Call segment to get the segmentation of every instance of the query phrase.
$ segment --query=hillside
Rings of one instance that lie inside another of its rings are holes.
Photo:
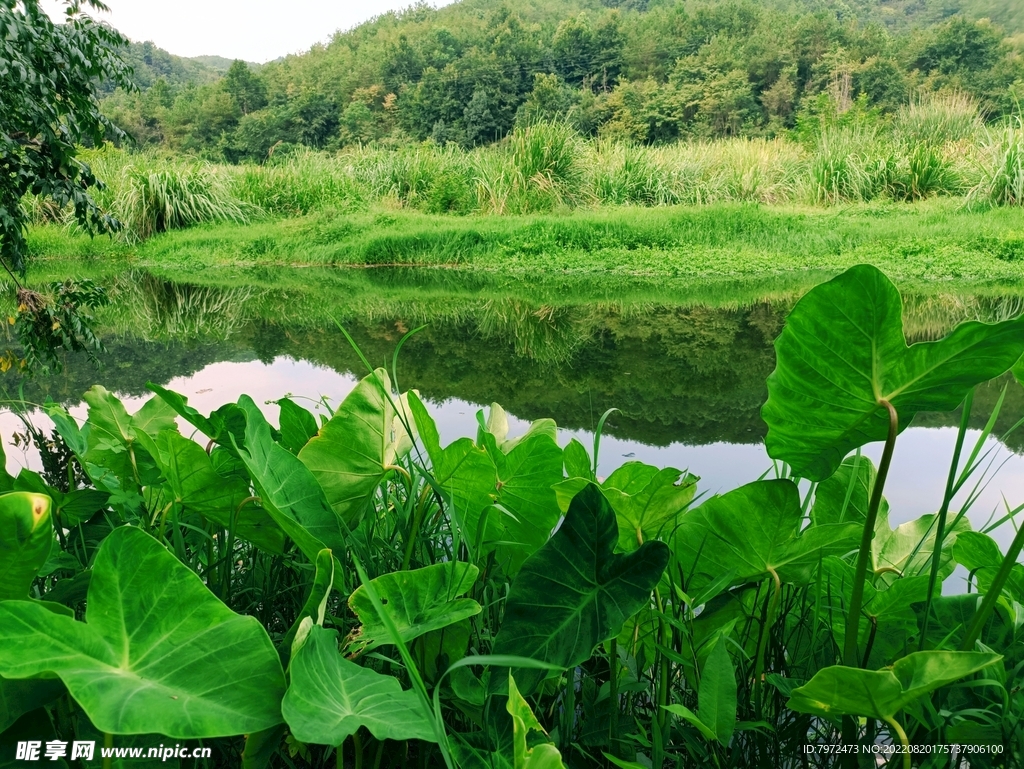
[[[1009,36],[1024,15],[1015,0],[637,0],[463,0],[436,10],[424,3],[335,34],[330,42],[257,68],[237,66],[218,79],[224,60],[180,60],[147,44],[133,47],[142,95],[113,94],[106,107],[143,145],[159,144],[221,160],[265,160],[269,153],[298,145],[325,149],[372,142],[396,145],[427,140],[470,147],[501,140],[515,125],[540,120],[568,120],[581,134],[649,144],[732,135],[773,136],[827,116],[846,114],[855,103],[859,110],[890,114],[918,94],[942,90],[967,92],[992,119],[1013,111],[1024,93],[1024,57],[1020,40]],[[155,94],[144,89],[163,79]]]

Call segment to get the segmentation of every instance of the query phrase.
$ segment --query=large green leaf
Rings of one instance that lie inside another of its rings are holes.
[[[964,532],[958,536],[952,549],[953,558],[967,569],[973,577],[980,591],[987,593],[1005,558],[998,545],[990,536],[976,532]],[[1024,564],[1014,563],[1004,589],[1017,603],[1024,603]]]
[[[32,601],[0,601],[0,674],[8,678],[21,679],[56,673],[99,730],[114,734],[141,734],[158,732],[178,739],[237,735],[269,727],[281,721],[279,702],[285,686],[279,659],[265,630],[255,618],[236,615],[209,592],[201,580],[154,539],[138,529],[122,526],[108,535],[97,554],[89,588],[85,624],[53,613]]]
[[[409,571],[388,573],[371,580],[372,587],[403,641],[407,643],[426,633],[443,628],[480,613],[481,606],[472,599],[458,597],[471,589],[477,578],[479,571],[476,566],[459,562],[447,562]],[[362,624],[346,645],[346,654],[362,653],[394,642],[388,629],[374,607],[365,586],[361,585],[351,594],[348,604]]]
[[[255,403],[249,396],[242,396],[238,403],[246,416],[244,447],[240,447],[239,455],[249,473],[264,508],[311,562],[315,562],[320,550],[327,548],[336,553],[344,552],[347,532],[345,524],[327,501],[324,491],[310,470],[292,453],[272,439],[271,428]]]
[[[385,369],[377,369],[374,373],[363,379],[344,400],[328,423],[298,453],[299,459],[308,467],[323,489],[329,502],[337,514],[351,527],[357,525],[381,481],[390,473],[397,456],[397,445],[394,425],[396,413],[392,404],[390,380]]]
[[[864,584],[862,610],[858,630],[859,649],[871,649],[866,667],[879,667],[908,652],[919,637],[919,625],[915,605],[923,603],[927,598],[928,574],[894,579],[889,585],[881,578],[868,579]],[[828,596],[829,626],[837,646],[841,646],[845,638],[848,612],[854,580],[853,564],[835,557],[829,557],[822,561],[821,591]]]
[[[422,402],[415,392],[409,392],[408,397],[409,407],[414,420],[417,432],[430,460],[430,471],[434,480],[443,491],[449,506],[449,513],[461,532],[462,536],[475,551],[477,543],[486,539],[480,528],[480,522],[483,511],[492,506],[497,496],[494,465],[487,452],[468,438],[461,438],[442,450],[437,428]]]
[[[728,652],[726,639],[720,637],[707,659],[702,673],[698,690],[698,716],[712,731],[721,744],[728,745],[736,726],[737,704],[737,685],[732,662]]]
[[[233,451],[232,438],[241,442],[245,426],[245,418],[236,405],[231,403],[226,404],[206,417],[189,405],[187,397],[150,382],[146,387],[154,393],[176,413],[214,442]]]
[[[414,739],[436,742],[431,716],[413,691],[403,691],[397,679],[360,666],[344,658],[338,651],[338,633],[307,621],[298,634],[289,669],[291,683],[282,702],[282,712],[295,738],[303,742],[338,746],[361,727],[365,727],[379,740],[392,739],[397,740]]]
[[[506,561],[506,571],[513,574],[525,559],[548,540],[561,515],[553,486],[562,480],[563,454],[555,439],[554,423],[550,420],[540,420],[533,423],[525,435],[509,440],[507,418],[500,406],[492,404],[488,430],[481,433],[481,442],[493,462],[495,501],[501,510],[489,510],[484,552],[488,552],[493,542],[514,543],[502,547],[502,552],[511,550],[504,559],[499,552],[499,561]],[[497,430],[497,437],[490,429]]]
[[[624,622],[648,603],[652,591],[668,563],[669,549],[663,542],[649,541],[631,554],[614,553],[618,532],[614,511],[597,486],[588,484],[574,499],[560,528],[548,542],[527,560],[513,582],[505,607],[504,617],[492,649],[492,654],[528,657],[569,668],[586,661],[599,643],[618,635]],[[544,677],[544,672],[531,669],[517,671],[516,676],[525,692],[531,692]]]
[[[33,581],[46,561],[52,546],[54,535],[51,519],[51,499],[41,494],[18,491],[0,495],[0,601],[27,598]]]
[[[902,576],[915,576],[927,570],[931,564],[935,540],[934,515],[930,514],[892,529],[889,522],[889,504],[882,496],[877,515],[871,553],[871,571],[890,584]],[[869,458],[862,456],[846,458],[834,474],[817,487],[810,520],[817,526],[844,522],[862,525],[866,522],[870,495],[876,476],[875,467]],[[964,517],[946,530],[940,562],[940,580],[950,575],[953,569],[952,548],[960,534],[970,529],[970,522]]]
[[[83,466],[97,487],[113,492],[111,503],[129,509],[137,509],[141,503],[141,487],[160,482],[160,473],[153,454],[153,441],[162,430],[176,430],[175,412],[158,397],[150,398],[135,415],[129,415],[121,401],[97,384],[85,393],[84,399],[88,405],[87,430],[81,431],[87,441],[87,450],[80,456]]]
[[[505,706],[513,721],[513,769],[565,769],[560,753],[551,742],[546,740],[547,734],[538,721],[526,701],[518,690],[511,673],[508,681],[509,695]],[[531,738],[531,732],[538,734]],[[528,737],[530,744],[528,748]]]
[[[736,584],[768,577],[773,570],[784,581],[804,581],[822,557],[832,554],[843,554],[855,548],[862,527],[855,524],[830,524],[811,526],[801,531],[803,516],[797,486],[789,480],[767,480],[748,484],[719,497],[713,497],[699,507],[681,517],[676,528],[674,552],[693,593],[712,583],[721,575],[732,574]]]
[[[970,652],[927,651],[913,653],[897,661],[889,668],[873,671],[841,666],[832,666],[819,671],[808,683],[792,691],[787,707],[798,712],[824,716],[861,716],[879,719],[890,719],[899,711],[921,696],[1000,661],[1003,657],[997,654]]]
[[[599,486],[616,512],[619,531],[618,549],[628,552],[635,550],[642,542],[652,539],[670,537],[680,516],[692,504],[696,490],[697,477],[672,468],[659,469],[641,462],[634,461],[625,463],[610,474]],[[554,488],[561,509],[566,511],[573,496],[589,482],[585,476],[571,477],[556,484]],[[575,457],[572,463],[581,470],[582,457]]]
[[[280,409],[280,423],[281,443],[291,452],[296,454],[318,433],[319,427],[315,418],[311,412],[299,406],[289,398],[283,398],[277,402]]]
[[[225,529],[233,527],[237,537],[244,539],[271,553],[280,554],[284,549],[284,533],[263,508],[250,504],[241,504],[250,496],[248,483],[240,476],[225,477],[217,472],[210,457],[200,445],[174,431],[166,430],[158,436],[156,443],[159,461],[175,502],[181,505],[186,513],[197,513]]]
[[[775,343],[777,367],[767,380],[769,396],[761,414],[768,426],[766,445],[770,456],[790,464],[795,475],[819,482],[831,476],[851,450],[868,443],[887,439],[889,419],[883,400],[896,409],[902,431],[919,411],[950,411],[958,406],[972,387],[1005,373],[1024,354],[1024,317],[995,324],[963,323],[942,340],[908,346],[903,332],[901,299],[894,285],[877,268],[860,264],[808,292],[791,311],[784,330]]]

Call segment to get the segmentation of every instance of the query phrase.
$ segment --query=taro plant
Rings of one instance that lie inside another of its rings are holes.
[[[958,495],[980,473],[1001,402],[973,449],[966,439],[974,386],[1010,371],[1024,351],[1024,320],[963,324],[942,340],[907,347],[897,289],[872,267],[860,266],[811,291],[796,305],[780,338],[764,414],[776,475],[712,497],[690,471],[629,462],[598,479],[599,431],[591,450],[574,440],[562,446],[554,422],[540,419],[515,436],[500,405],[480,412],[477,433],[444,445],[428,405],[415,390],[398,391],[396,371],[373,368],[345,399],[315,414],[289,398],[263,405],[246,396],[203,415],[178,393],[152,384],[153,397],[134,413],[100,386],[86,392],[87,418],[78,421],[57,404],[46,404],[68,467],[0,476],[0,760],[11,760],[16,742],[40,738],[146,748],[174,740],[199,741],[212,756],[166,760],[177,766],[513,767],[835,766],[844,760],[835,743],[888,746],[891,766],[915,764],[914,745],[971,745],[971,766],[1016,767],[1024,757],[1022,533],[1004,553],[990,534],[1017,517],[1017,508],[976,532]],[[918,412],[955,409],[965,411],[940,510],[894,527],[883,489],[898,435]],[[968,571],[971,591],[962,595],[943,588],[957,565]],[[859,449],[884,440],[878,468]]]

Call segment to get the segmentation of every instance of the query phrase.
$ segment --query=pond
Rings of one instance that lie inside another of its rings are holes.
[[[550,416],[558,423],[563,444],[574,436],[592,448],[595,428],[605,410],[618,409],[608,420],[600,442],[600,475],[631,459],[690,471],[701,478],[698,488],[705,495],[723,492],[775,471],[762,443],[766,430],[758,412],[766,396],[765,380],[774,367],[773,341],[798,296],[821,276],[770,285],[680,287],[616,281],[508,282],[452,273],[297,271],[255,275],[160,276],[136,269],[106,275],[114,303],[98,315],[106,346],[99,369],[83,357],[72,356],[61,373],[24,382],[9,373],[2,379],[9,398],[21,391],[30,404],[56,400],[84,418],[81,394],[97,382],[127,400],[131,412],[148,397],[147,380],[181,392],[203,413],[249,393],[276,424],[277,407],[270,402],[289,393],[312,409],[322,397],[336,405],[367,370],[338,326],[347,329],[368,361],[391,368],[394,350],[407,331],[420,328],[400,349],[397,372],[401,389],[418,389],[435,415],[444,443],[476,432],[478,411],[497,401],[509,412],[513,435],[532,420]],[[900,436],[886,492],[894,525],[934,511],[940,504],[960,415],[924,414]],[[996,290],[967,293],[929,291],[906,295],[905,324],[911,342],[938,338],[963,319],[997,320],[1021,312],[1021,297]],[[988,472],[969,514],[975,529],[1024,501],[1024,431],[1002,441],[989,437],[982,450]],[[984,385],[977,393],[967,445],[972,447],[1005,385],[1007,394],[994,433],[1001,434],[1024,414],[1024,389],[1009,380]],[[13,413],[0,414],[9,470],[39,464],[33,449],[10,439],[24,427]],[[1014,533],[1006,524],[993,534],[1005,547]],[[881,446],[869,446],[865,451],[877,461]],[[45,426],[46,418],[30,410],[30,419]]]

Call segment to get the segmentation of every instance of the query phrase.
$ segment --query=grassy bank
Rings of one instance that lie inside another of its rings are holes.
[[[258,267],[368,267],[391,266],[449,268],[517,277],[610,275],[696,282],[793,277],[812,270],[818,279],[860,262],[873,263],[904,284],[953,280],[980,285],[1018,282],[1024,277],[1024,210],[1016,206],[968,212],[953,201],[932,200],[912,205],[864,204],[827,208],[722,204],[699,207],[611,207],[576,211],[571,215],[486,216],[454,217],[406,211],[385,211],[345,214],[322,212],[295,218],[205,225],[161,234],[135,245],[107,238],[90,239],[55,225],[33,227],[28,241],[39,270],[47,260],[111,260],[166,273],[177,279],[215,268],[243,270],[258,278]]]

